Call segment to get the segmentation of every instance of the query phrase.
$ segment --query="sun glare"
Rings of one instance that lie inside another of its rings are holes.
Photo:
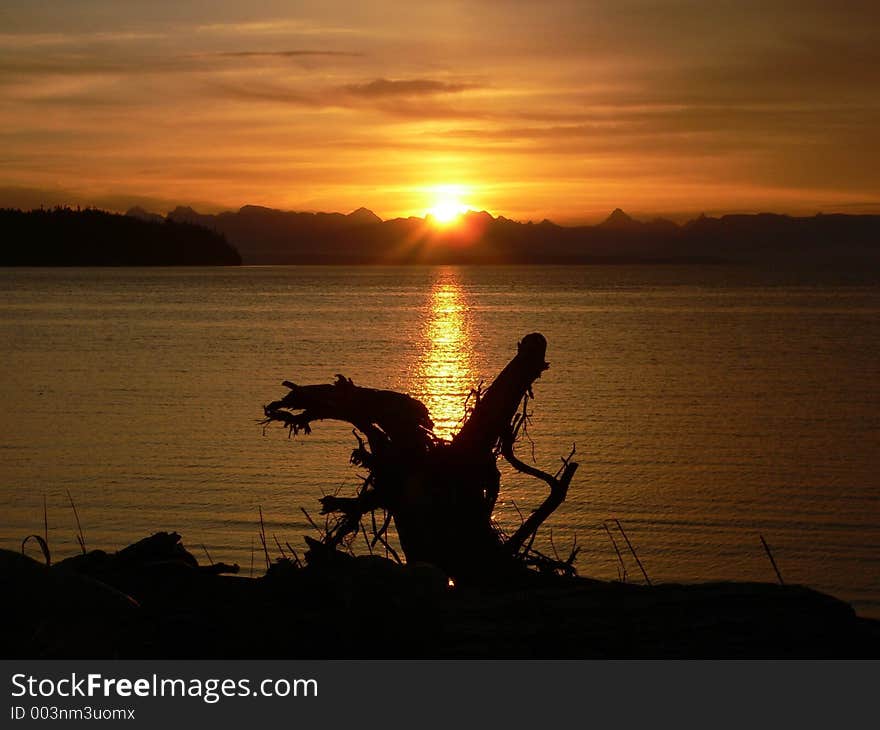
[[[432,193],[434,197],[433,204],[426,212],[432,219],[435,224],[442,226],[447,226],[454,223],[467,211],[467,207],[462,201],[463,189],[457,186],[442,186],[433,189]]]
[[[421,359],[411,390],[429,409],[434,425],[434,435],[450,440],[460,425],[468,392],[474,386],[472,328],[470,308],[464,288],[455,267],[444,267],[437,274],[425,307]]]

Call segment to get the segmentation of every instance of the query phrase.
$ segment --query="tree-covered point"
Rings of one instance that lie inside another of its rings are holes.
[[[0,266],[156,266],[179,265],[241,265],[241,256],[222,234],[194,224],[171,221],[155,222],[89,208],[83,210],[57,207],[53,209],[25,211],[13,209],[0,209]]]

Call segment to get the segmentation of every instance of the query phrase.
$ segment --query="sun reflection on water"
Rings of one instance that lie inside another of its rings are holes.
[[[467,395],[475,385],[472,358],[473,347],[470,323],[470,310],[457,273],[454,269],[443,269],[437,274],[427,303],[423,331],[423,346],[417,370],[418,381],[414,389],[430,411],[434,424],[434,433],[445,439],[451,438],[461,424]]]

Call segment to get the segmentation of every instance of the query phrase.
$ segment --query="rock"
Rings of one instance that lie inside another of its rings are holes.
[[[7,657],[59,657],[124,656],[133,650],[132,637],[138,635],[139,605],[132,598],[113,587],[91,577],[67,570],[45,567],[28,558],[9,551],[0,550],[0,583],[9,599],[2,635],[3,655]]]
[[[750,583],[664,584],[648,586],[531,574],[507,581],[450,587],[444,573],[431,564],[401,565],[377,556],[351,556],[337,551],[302,569],[289,560],[276,561],[261,579],[235,578],[204,572],[181,544],[177,533],[158,533],[112,555],[98,551],[68,559],[50,568],[18,553],[0,550],[0,588],[7,599],[5,620],[0,625],[0,649],[7,658],[161,657],[166,658],[517,658],[818,658],[877,657],[880,653],[880,622],[859,618],[845,602],[801,586]]]

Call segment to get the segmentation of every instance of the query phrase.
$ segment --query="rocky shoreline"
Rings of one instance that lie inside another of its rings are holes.
[[[873,658],[880,656],[880,621],[858,617],[848,603],[804,587],[757,583],[664,584],[649,586],[531,574],[504,583],[450,586],[444,574],[429,565],[403,566],[375,556],[353,557],[340,552],[302,567],[280,559],[259,579],[229,575],[238,566],[202,565],[183,547],[178,534],[160,532],[111,555],[97,550],[47,566],[19,553],[0,550],[0,579],[9,609],[0,637],[3,655],[9,658],[612,658]]]

